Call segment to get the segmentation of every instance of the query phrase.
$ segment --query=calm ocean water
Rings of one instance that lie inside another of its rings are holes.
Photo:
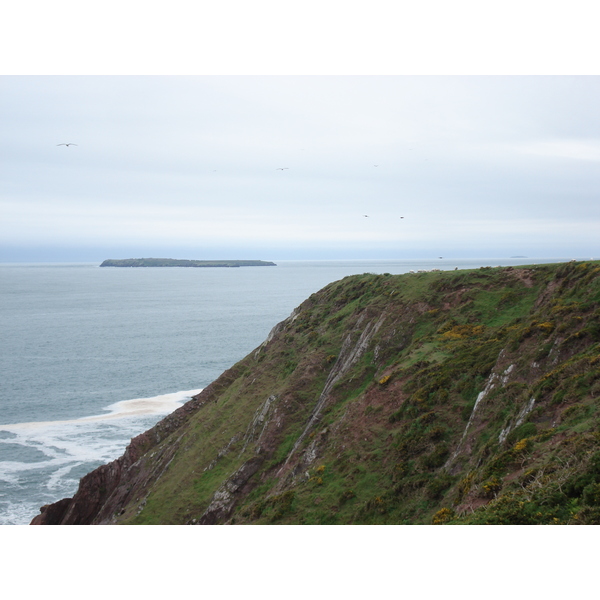
[[[413,270],[438,268],[447,269],[564,261],[569,259],[522,259],[315,261],[277,261],[277,267],[219,268],[99,268],[97,264],[0,264],[0,376],[0,524],[27,524],[38,512],[40,506],[74,494],[80,478],[91,470],[120,456],[131,438],[152,426],[264,341],[271,328],[310,295],[327,284],[348,275],[370,272],[400,274]]]

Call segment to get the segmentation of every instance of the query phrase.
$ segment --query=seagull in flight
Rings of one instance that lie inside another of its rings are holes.
[[[362,215],[367,218],[370,216],[368,215]]]
[[[285,167],[287,168],[278,168],[275,170],[287,170],[290,168]]]
[[[71,143],[62,143],[57,145],[58,146],[63,146],[63,145],[68,147],[69,146],[73,145],[77,146],[77,144]]]

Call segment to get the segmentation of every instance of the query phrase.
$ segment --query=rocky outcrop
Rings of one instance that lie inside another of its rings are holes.
[[[209,525],[218,523],[228,518],[238,498],[241,494],[245,485],[247,485],[250,479],[259,469],[263,461],[263,457],[254,457],[243,464],[234,474],[229,477],[215,493],[212,498],[210,504],[198,520],[191,524]]]

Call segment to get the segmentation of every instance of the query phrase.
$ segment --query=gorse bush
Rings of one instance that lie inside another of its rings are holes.
[[[437,512],[435,514],[432,518],[432,524],[437,525],[446,523],[451,520],[455,518],[455,513],[452,509],[444,507]]]

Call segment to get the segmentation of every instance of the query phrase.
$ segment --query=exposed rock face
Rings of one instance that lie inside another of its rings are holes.
[[[40,508],[40,514],[38,515],[32,520],[31,525],[46,525],[61,524],[63,521],[64,514],[71,504],[73,500],[70,498],[66,498],[49,505],[46,505]]]
[[[362,314],[357,323],[356,329],[348,334],[344,340],[340,353],[327,379],[314,409],[304,430],[295,443],[282,468],[284,469],[309,432],[316,426],[329,399],[331,389],[365,352],[374,335],[380,328],[385,318],[385,313],[376,319],[365,323]],[[359,339],[354,340],[355,336]]]
[[[230,515],[236,501],[237,497],[252,476],[257,472],[263,461],[262,457],[254,457],[246,462],[232,475],[223,484],[213,495],[211,503],[199,519],[198,524],[215,524],[223,521]]]
[[[32,524],[75,524],[364,523],[600,523],[600,313],[600,264],[571,263],[562,265],[385,276],[365,275],[345,278],[312,295],[285,320],[275,326],[263,344],[177,411],[131,442],[123,456],[83,477],[75,496],[44,507]]]

